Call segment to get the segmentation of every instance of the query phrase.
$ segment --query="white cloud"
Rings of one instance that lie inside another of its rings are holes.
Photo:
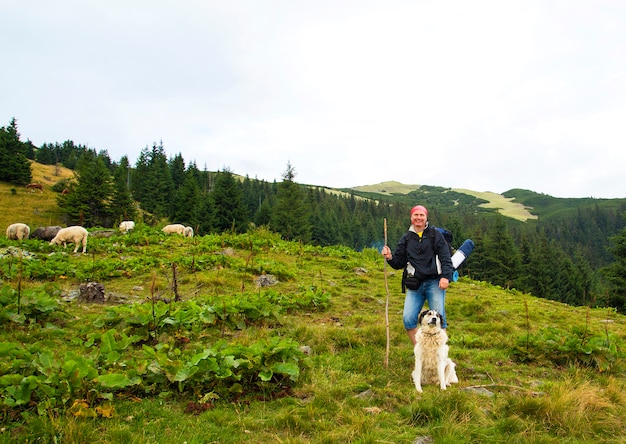
[[[15,69],[0,71],[0,81],[5,86],[0,106],[0,118],[5,126],[15,115],[22,135],[37,144],[70,140],[108,151],[114,159],[126,153],[132,162],[143,147],[162,140],[169,155],[181,152],[185,159],[212,170],[228,167],[235,172],[269,180],[279,179],[288,161],[295,167],[299,182],[340,187],[370,184],[388,180],[499,192],[514,188],[525,188],[560,197],[626,197],[622,176],[624,133],[620,126],[626,116],[625,8],[621,2],[461,1],[448,2],[395,0],[387,1],[233,1],[48,2],[29,0],[4,6],[7,26],[0,30],[0,48]]]

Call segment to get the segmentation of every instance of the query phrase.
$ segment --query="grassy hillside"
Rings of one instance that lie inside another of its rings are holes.
[[[595,208],[614,209],[618,211],[623,211],[626,206],[626,199],[607,199],[585,198],[557,198],[527,190],[519,189],[513,189],[504,193],[505,198],[519,203],[523,203],[532,208],[534,213],[543,218],[569,217],[579,208]]]
[[[400,273],[388,268],[376,250],[353,251],[341,247],[319,248],[284,241],[264,230],[242,235],[198,236],[192,239],[164,235],[156,229],[140,226],[133,234],[108,238],[89,238],[88,255],[59,254],[59,249],[30,239],[20,246],[35,256],[31,259],[0,258],[1,286],[0,385],[3,400],[19,398],[29,386],[38,402],[2,406],[0,442],[183,443],[418,443],[626,443],[626,368],[625,364],[626,318],[608,309],[576,308],[466,279],[453,284],[447,296],[451,358],[456,362],[460,383],[445,391],[429,385],[418,395],[409,379],[413,364],[412,350],[401,324],[403,297],[399,290]],[[75,298],[81,281],[104,283],[107,301],[90,305]],[[388,297],[390,352],[386,367],[386,301]],[[22,287],[22,317],[15,314],[16,289]],[[20,244],[0,239],[0,249]],[[293,373],[294,357],[300,371]]]
[[[23,186],[17,186],[0,181],[0,225],[3,235],[7,226],[13,223],[20,222],[25,223],[30,226],[33,231],[37,226],[62,225],[61,213],[58,208],[56,200],[57,193],[50,188],[64,178],[73,177],[73,172],[66,168],[40,164],[34,161],[31,165],[32,182],[43,184],[43,194],[38,191],[30,192]]]
[[[464,189],[450,189],[450,190],[479,198],[484,200],[488,203],[481,204],[480,207],[494,209],[504,216],[523,221],[531,219],[536,219],[537,215],[530,213],[530,208],[518,202],[514,202],[512,197],[508,198],[502,195],[492,192],[480,192]],[[354,190],[370,193],[375,193],[390,196],[394,194],[407,194],[420,188],[420,185],[408,185],[393,181],[378,184],[355,187]]]

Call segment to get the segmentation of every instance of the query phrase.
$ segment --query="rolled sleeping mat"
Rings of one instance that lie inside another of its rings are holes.
[[[456,270],[465,260],[472,252],[474,248],[474,242],[470,239],[466,239],[463,243],[456,251],[452,256],[452,260],[453,268]]]
[[[457,281],[459,277],[458,268],[472,252],[474,248],[474,242],[470,239],[466,239],[463,243],[456,251],[451,257],[452,263],[454,270],[452,281],[455,282]],[[441,263],[438,256],[436,256],[436,264],[438,273],[441,275],[442,269]]]

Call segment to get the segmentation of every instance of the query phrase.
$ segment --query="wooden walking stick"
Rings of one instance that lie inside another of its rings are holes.
[[[385,318],[386,322],[386,348],[385,363],[385,367],[388,368],[389,363],[390,341],[389,318],[389,292],[387,276],[387,261],[384,257],[384,277],[386,292]],[[387,225],[386,218],[384,218],[384,245],[387,246]]]

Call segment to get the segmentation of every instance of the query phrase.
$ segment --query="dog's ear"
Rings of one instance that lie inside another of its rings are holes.
[[[428,312],[428,310],[424,310],[419,314],[418,319],[418,325],[421,325],[423,319]]]

